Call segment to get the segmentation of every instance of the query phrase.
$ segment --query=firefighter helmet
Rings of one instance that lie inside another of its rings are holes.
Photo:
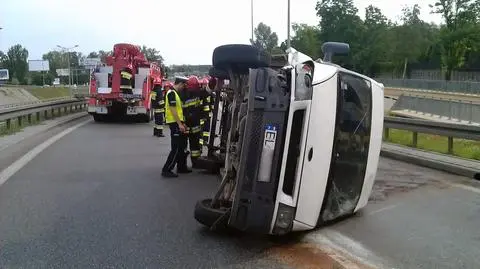
[[[200,82],[197,76],[190,76],[187,81],[187,89],[199,89],[200,87]]]
[[[169,81],[167,81],[164,83],[164,87],[167,88],[172,88],[173,87],[173,83]]]

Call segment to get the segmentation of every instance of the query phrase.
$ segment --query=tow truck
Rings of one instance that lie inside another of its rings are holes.
[[[111,119],[122,119],[126,117],[132,117],[145,122],[150,122],[150,93],[156,84],[161,85],[163,76],[161,68],[155,63],[150,63],[141,52],[140,47],[132,44],[121,43],[114,45],[113,51],[113,55],[106,58],[106,63],[96,67],[91,73],[89,99],[88,104],[88,113],[92,115],[95,121],[103,121]],[[121,87],[121,72],[125,70],[130,70],[132,76],[131,83],[131,91],[125,92]]]
[[[270,56],[250,45],[233,44],[217,47],[213,53],[213,68],[211,74],[221,81],[228,78],[229,86],[223,87],[217,83],[216,96],[224,95],[226,100],[221,122],[225,123],[219,147],[209,147],[209,154],[203,162],[219,168],[222,180],[212,197],[199,200],[195,207],[194,216],[197,221],[212,229],[234,229],[253,233],[283,235],[291,232],[310,230],[356,213],[366,206],[373,187],[378,165],[382,139],[384,85],[372,79],[332,63],[332,55],[349,53],[349,44],[326,41],[322,47],[324,58],[316,60],[292,48],[288,49],[284,60],[273,64]]]

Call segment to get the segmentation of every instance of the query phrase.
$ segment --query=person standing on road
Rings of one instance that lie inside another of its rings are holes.
[[[191,157],[192,167],[197,169],[197,161],[201,154],[201,148],[200,144],[201,134],[202,129],[200,124],[202,115],[202,108],[200,94],[200,82],[197,76],[189,76],[187,83],[187,91],[183,94],[184,100],[183,104],[186,122],[188,126],[188,139]]]
[[[152,108],[154,112],[154,128],[153,135],[157,137],[164,137],[163,131],[164,117],[164,111],[165,111],[164,107],[165,103],[164,99],[161,85],[157,84],[156,84],[152,92],[151,98],[151,102]]]
[[[185,120],[182,101],[179,94],[184,90],[188,79],[185,77],[176,77],[173,88],[167,91],[165,101],[165,120],[167,125],[169,126],[171,139],[171,149],[165,164],[162,170],[162,176],[171,178],[179,176],[172,171],[177,165],[177,173],[188,173],[193,172],[187,167],[186,152],[187,140],[186,131],[188,127],[185,124]]]
[[[211,82],[215,83],[214,78],[203,78],[203,85],[201,93],[202,99],[202,107],[203,115],[201,124],[202,126],[202,134],[201,145],[207,146],[208,144],[210,134],[211,114],[213,110],[213,98],[212,89],[216,86]]]

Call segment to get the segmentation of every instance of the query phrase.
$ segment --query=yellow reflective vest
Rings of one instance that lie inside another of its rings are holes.
[[[176,121],[171,111],[170,110],[170,106],[168,101],[168,97],[169,93],[174,92],[176,101],[176,105],[175,108],[177,112],[179,119],[184,123],[185,119],[183,112],[183,108],[182,101],[180,97],[176,91],[172,89],[170,89],[165,96],[165,119],[167,124],[171,123],[175,123]]]

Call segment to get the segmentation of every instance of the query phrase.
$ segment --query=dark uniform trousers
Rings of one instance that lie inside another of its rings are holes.
[[[202,133],[202,134],[200,142],[201,145],[207,145],[209,140],[210,134],[210,129],[211,119],[210,112],[213,111],[213,103],[212,101],[213,99],[211,94],[205,91],[202,100],[202,105],[203,115],[204,115],[201,121]]]
[[[196,165],[196,161],[201,155],[201,148],[200,143],[202,131],[200,124],[201,116],[200,101],[198,97],[194,95],[190,95],[192,96],[187,97],[184,103],[184,110],[186,118],[186,124],[188,127],[188,140],[191,157],[192,165],[194,166]]]
[[[151,100],[152,107],[154,115],[154,130],[153,135],[156,136],[163,136],[163,129],[165,113],[165,101],[163,97],[162,92],[155,89],[152,93]]]
[[[167,158],[167,160],[161,172],[169,172],[173,170],[177,165],[177,170],[187,170],[187,163],[186,159],[187,159],[186,149],[187,145],[187,136],[179,131],[179,127],[177,123],[170,123],[169,126],[171,138],[171,150]]]
[[[154,109],[154,134],[157,135],[163,135],[164,116],[164,109],[160,109],[156,108],[158,109]]]

